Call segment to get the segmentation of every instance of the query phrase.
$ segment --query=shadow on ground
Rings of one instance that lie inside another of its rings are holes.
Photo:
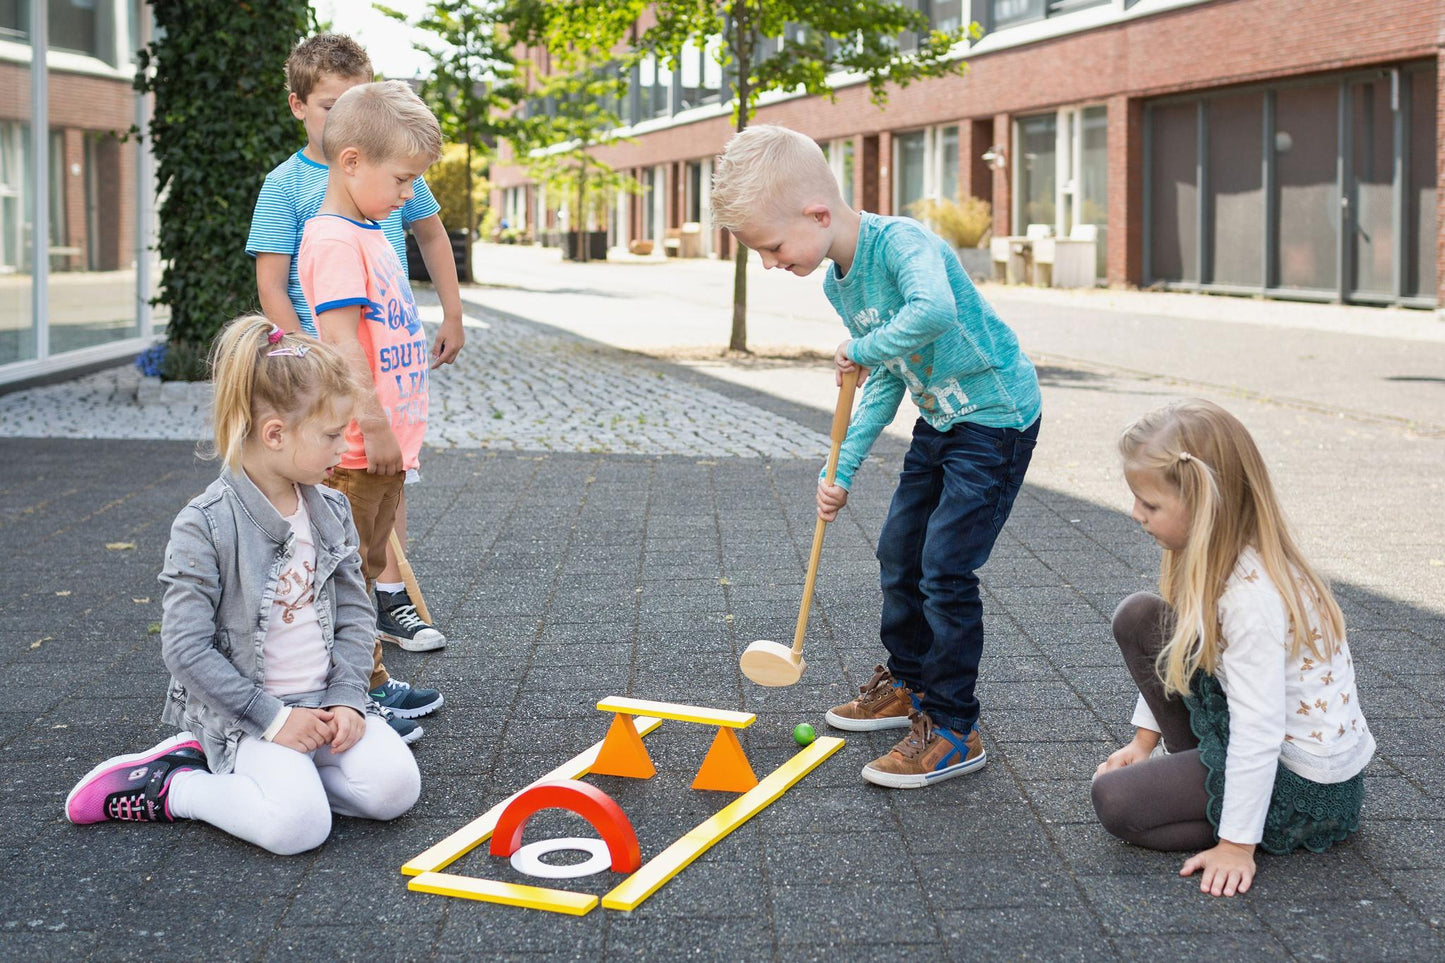
[[[427,482],[411,494],[412,560],[452,645],[434,654],[387,653],[398,677],[444,689],[448,701],[416,748],[424,779],[423,799],[409,816],[389,825],[340,818],[323,848],[294,858],[274,858],[201,824],[71,827],[61,815],[65,792],[98,759],[161,739],[158,569],[173,514],[215,476],[186,443],[9,440],[0,470],[0,532],[7,547],[0,656],[9,685],[0,724],[7,859],[14,872],[0,920],[0,957],[31,959],[224,956],[228,958],[506,956],[528,953],[587,958],[864,959],[910,951],[951,959],[1154,957],[1200,953],[1270,958],[1440,958],[1445,841],[1440,617],[1346,585],[1340,586],[1367,714],[1379,741],[1361,834],[1327,854],[1263,859],[1255,890],[1240,900],[1210,900],[1175,875],[1181,857],[1132,849],[1109,838],[1092,820],[1087,777],[1126,735],[1132,697],[1107,622],[1117,598],[1151,582],[1158,556],[1125,516],[1056,491],[1027,487],[985,573],[989,637],[979,690],[989,765],[978,774],[921,792],[888,792],[861,784],[856,770],[892,743],[888,733],[853,735],[839,754],[683,872],[631,915],[599,909],[579,919],[408,892],[400,865],[604,734],[598,698],[621,694],[757,712],[742,741],[760,775],[792,753],[791,727],[848,698],[877,659],[878,592],[872,546],[886,509],[889,470],[871,462],[843,521],[829,530],[801,685],[769,691],[752,686],[737,673],[737,655],[753,638],[791,639],[811,534],[814,461],[429,450]],[[646,783],[597,779],[634,819],[646,859],[730,798],[686,788],[712,733],[669,723],[654,739],[659,777]],[[504,863],[477,852],[456,869],[516,880]],[[575,881],[573,889],[602,893],[614,883],[609,874]],[[526,839],[579,829],[554,818]],[[781,404],[825,431],[828,414]]]

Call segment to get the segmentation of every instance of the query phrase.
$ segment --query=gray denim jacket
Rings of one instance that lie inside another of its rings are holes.
[[[162,656],[172,676],[161,720],[193,732],[204,746],[212,772],[230,772],[241,736],[261,737],[283,707],[283,701],[265,691],[263,646],[279,577],[294,555],[294,538],[289,525],[243,471],[228,470],[184,508],[173,523],[160,580],[163,584]],[[298,485],[307,507],[316,548],[316,610],[332,663],[320,706],[347,705],[364,713],[373,662],[375,615],[361,570],[357,535],[346,496],[330,489]]]

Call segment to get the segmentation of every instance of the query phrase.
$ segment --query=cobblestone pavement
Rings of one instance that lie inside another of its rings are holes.
[[[469,322],[475,347],[432,375],[428,446],[524,450],[696,455],[795,456],[826,449],[826,439],[764,409],[729,398],[677,368],[572,335],[495,314]],[[137,401],[137,387],[143,379],[134,367],[122,366],[61,383],[0,395],[0,437],[200,439],[208,434],[209,385],[163,384],[152,398]],[[424,291],[425,315],[440,320],[434,297]]]
[[[621,288],[595,284],[586,309],[512,291],[506,316],[478,301],[463,364],[437,375],[434,397],[466,431],[427,454],[427,482],[410,490],[410,557],[452,645],[433,653],[386,653],[398,677],[444,689],[447,701],[416,748],[425,786],[417,809],[390,825],[341,818],[320,850],[275,859],[203,825],[71,827],[60,813],[66,791],[98,759],[157,741],[164,679],[153,631],[161,613],[155,575],[173,514],[215,475],[186,440],[128,440],[98,437],[130,416],[136,431],[167,432],[188,417],[184,403],[127,407],[113,376],[0,396],[1,668],[9,685],[0,714],[0,813],[9,829],[0,853],[14,869],[0,913],[0,959],[530,959],[871,960],[905,955],[947,960],[1232,958],[1358,960],[1445,959],[1445,773],[1437,748],[1445,742],[1445,608],[1438,590],[1442,439],[1387,414],[1429,391],[1428,382],[1382,396],[1400,354],[1424,364],[1432,355],[1414,345],[1334,343],[1310,330],[1273,336],[1285,356],[1312,352],[1347,379],[1338,351],[1356,356],[1356,381],[1331,384],[1359,413],[1284,402],[1192,370],[1171,376],[1180,345],[1166,340],[1131,365],[1057,349],[1073,361],[1040,364],[1047,416],[1034,468],[983,577],[988,638],[979,686],[989,764],[977,774],[920,792],[887,792],[860,783],[857,769],[890,746],[894,733],[850,734],[843,750],[629,914],[599,909],[579,919],[408,892],[398,866],[602,735],[598,698],[620,694],[757,712],[741,741],[760,775],[792,753],[791,728],[850,696],[879,657],[876,544],[903,441],[886,434],[826,540],[800,685],[761,690],[738,675],[737,655],[754,638],[791,639],[813,527],[812,491],[834,396],[827,368],[812,364],[678,365],[619,352],[594,332],[568,333],[578,318],[601,327],[636,310]],[[1360,834],[1325,854],[1262,859],[1254,890],[1238,900],[1211,900],[1176,873],[1182,857],[1123,846],[1098,827],[1089,800],[1089,773],[1127,735],[1132,694],[1108,625],[1117,599],[1154,581],[1159,552],[1127,517],[1109,438],[1130,415],[1186,391],[1224,400],[1258,434],[1311,553],[1334,579],[1349,625],[1364,707],[1379,742]],[[647,740],[660,772],[648,782],[594,777],[630,815],[647,858],[732,798],[687,789],[711,733],[670,722]],[[1069,346],[1086,325],[1106,348],[1138,326],[1133,315],[1080,311],[1071,303],[1011,313],[1034,344]],[[92,438],[17,438],[46,411]],[[1204,329],[1221,358],[1231,337],[1262,353],[1265,335],[1226,324]],[[532,883],[478,850],[454,870]],[[527,840],[588,831],[560,813],[540,814]],[[610,874],[570,882],[581,892],[606,892]],[[602,450],[590,450],[618,412],[626,412]],[[700,443],[703,418],[719,433],[711,449]]]

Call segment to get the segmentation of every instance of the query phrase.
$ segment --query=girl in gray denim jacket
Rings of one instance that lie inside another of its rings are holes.
[[[185,731],[144,752],[111,758],[88,773],[67,797],[66,814],[73,823],[200,819],[279,855],[316,848],[329,836],[332,812],[386,821],[409,811],[421,792],[419,771],[410,750],[380,716],[367,712],[376,618],[364,583],[348,501],[322,484],[347,448],[344,436],[355,394],[347,365],[335,351],[307,337],[287,335],[258,314],[232,321],[218,338],[213,360],[215,452],[225,462],[219,479],[184,508],[173,524],[163,572],[162,654],[172,675],[162,719]]]

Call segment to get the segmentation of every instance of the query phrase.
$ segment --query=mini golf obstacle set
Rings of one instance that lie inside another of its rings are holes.
[[[609,869],[626,877],[599,899],[604,908],[631,911],[718,842],[770,804],[844,746],[843,738],[817,737],[811,724],[798,724],[791,735],[801,750],[761,780],[756,777],[735,732],[754,723],[753,713],[611,696],[597,703],[598,710],[615,713],[605,738],[509,797],[401,867],[410,890],[581,916],[590,912],[600,902],[596,895],[442,872],[447,867],[489,839],[491,856],[508,858],[517,873],[547,879],[576,878]],[[644,863],[635,829],[615,799],[580,779],[588,773],[646,780],[657,772],[642,740],[667,720],[717,726],[715,738],[690,788],[742,794]],[[805,668],[802,650],[827,522],[817,520],[792,648],[765,639],[752,642],[740,657],[740,671],[757,685],[777,687],[797,684]],[[601,838],[561,837],[521,844],[528,819],[546,809],[562,809],[584,817]],[[847,432],[858,376],[856,370],[843,375],[832,424],[825,482],[834,484],[841,445]],[[587,852],[589,859],[569,866],[542,862],[544,854],[567,850]]]
[[[509,858],[514,869],[522,874],[555,879],[588,875],[608,868],[627,876],[599,900],[604,908],[631,911],[710,848],[775,800],[843,746],[843,738],[817,737],[771,773],[757,779],[734,732],[755,722],[754,714],[672,703],[613,697],[598,702],[597,709],[616,713],[604,739],[497,804],[466,826],[407,862],[400,871],[410,877],[409,890],[584,916],[600,903],[596,895],[442,872],[448,866],[489,839],[491,856]],[[614,799],[580,778],[590,773],[644,779],[657,773],[642,740],[667,720],[717,726],[717,733],[691,787],[742,794],[644,863],[632,824]],[[563,837],[521,845],[523,831],[530,817],[546,809],[564,809],[580,815],[598,831],[600,840]],[[540,862],[541,855],[562,850],[584,850],[591,858],[577,865],[557,866]]]

